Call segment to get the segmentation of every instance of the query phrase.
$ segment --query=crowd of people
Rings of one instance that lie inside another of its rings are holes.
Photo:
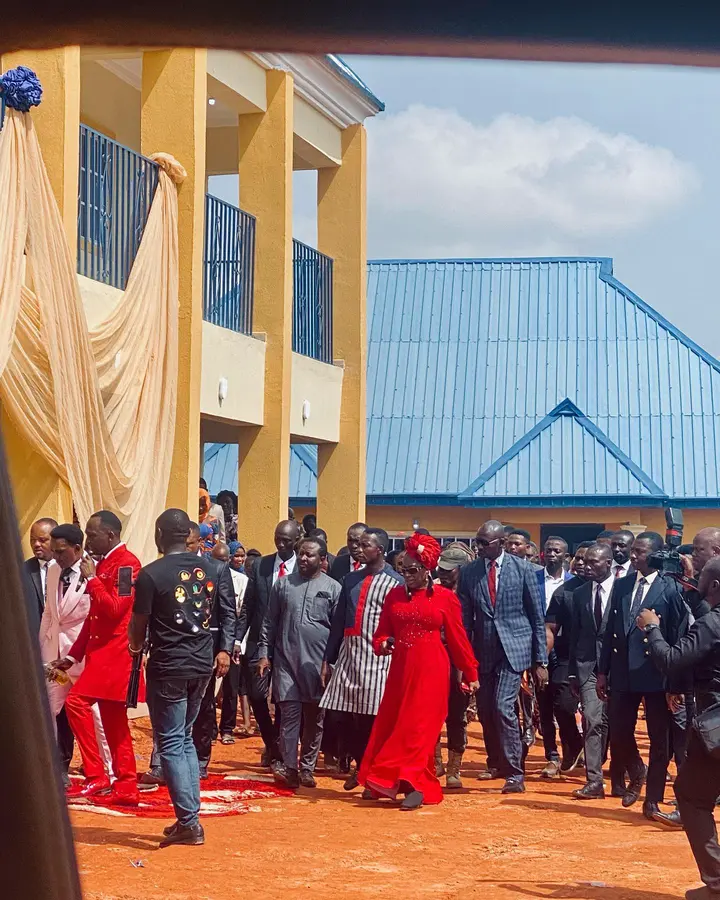
[[[121,540],[122,522],[109,510],[94,514],[84,528],[40,518],[31,529],[32,558],[26,564],[28,594],[40,618],[40,647],[68,798],[103,797],[115,805],[138,805],[142,787],[166,782],[178,820],[165,831],[163,845],[203,843],[199,785],[207,773],[214,740],[234,743],[239,699],[245,735],[251,732],[251,709],[264,746],[261,762],[284,787],[313,789],[320,753],[326,770],[344,773],[344,790],[362,789],[362,800],[398,799],[402,811],[442,801],[443,791],[461,788],[469,709],[476,703],[487,759],[478,779],[502,781],[502,794],[525,792],[525,763],[529,748],[540,733],[547,762],[539,777],[549,779],[584,769],[586,783],[572,792],[577,801],[606,799],[604,768],[609,759],[609,793],[628,809],[642,798],[642,815],[664,827],[685,829],[705,886],[691,897],[720,895],[720,856],[713,814],[720,790],[717,708],[720,704],[720,528],[703,529],[680,558],[685,577],[670,577],[656,561],[664,539],[654,532],[607,531],[571,550],[561,537],[548,537],[538,556],[527,532],[492,520],[481,525],[473,542],[442,545],[422,528],[414,532],[401,551],[389,555],[386,531],[355,522],[336,557],[328,553],[326,536],[311,516],[279,522],[274,532],[275,553],[264,556],[237,541],[237,510],[229,491],[215,505],[201,483],[198,523],[177,508],[164,511],[155,524],[159,558],[143,567]],[[147,699],[155,741],[150,768],[138,778],[125,705],[134,663],[147,651],[146,687],[141,673],[137,699]],[[642,710],[650,743],[647,766],[639,750],[635,730]],[[670,760],[678,766],[675,807],[664,805]],[[76,740],[85,778],[73,784],[66,774]],[[223,680],[220,728],[216,720],[218,678]],[[439,749],[442,728],[447,730],[447,765]]]

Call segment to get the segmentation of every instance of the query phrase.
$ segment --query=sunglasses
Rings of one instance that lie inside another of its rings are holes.
[[[422,571],[424,571],[423,567],[419,566],[408,566],[410,567],[400,566],[400,572],[404,575],[412,575],[417,574]]]
[[[497,538],[492,540],[488,540],[484,538],[476,538],[476,545],[483,547],[488,547],[495,543],[501,539]]]

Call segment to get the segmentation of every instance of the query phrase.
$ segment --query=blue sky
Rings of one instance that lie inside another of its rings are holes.
[[[614,257],[615,275],[711,353],[720,356],[720,316],[714,264],[720,252],[720,74],[717,70],[368,57],[346,57],[347,61],[386,105],[386,113],[369,123],[368,248],[370,257],[581,255]],[[314,173],[297,173],[295,181],[295,228],[298,238],[314,242]]]

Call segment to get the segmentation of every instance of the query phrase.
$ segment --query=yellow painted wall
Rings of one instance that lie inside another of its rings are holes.
[[[286,517],[289,486],[290,418],[292,350],[292,119],[293,78],[287,72],[267,71],[267,112],[240,117],[239,173],[240,177],[240,206],[257,217],[253,326],[255,331],[265,333],[267,341],[265,372],[265,415],[263,428],[239,428],[239,508],[245,516],[242,532],[246,541],[267,553],[272,544],[272,536],[277,522]]]
[[[201,401],[201,413],[205,416],[262,426],[264,419],[264,384],[266,344],[261,340],[203,321],[203,347]],[[221,403],[219,399],[219,383],[221,378],[226,378],[228,385],[227,398]]]
[[[343,379],[343,367],[330,365],[293,352],[292,357],[292,373],[290,427],[292,440],[300,439],[306,442],[321,441],[337,442],[339,438]],[[310,402],[310,418],[303,423],[302,412],[304,399]]]
[[[158,151],[168,152],[175,156],[187,171],[187,178],[178,188],[179,304],[179,366],[175,439],[167,504],[190,511],[197,509],[200,466],[200,398],[201,388],[203,249],[204,241],[206,94],[206,51],[197,49],[178,49],[146,52],[143,58],[141,131],[143,154],[148,155]]]
[[[139,153],[141,144],[140,133],[141,95],[137,89],[112,73],[97,61],[84,59],[81,65],[81,121],[126,146]]]

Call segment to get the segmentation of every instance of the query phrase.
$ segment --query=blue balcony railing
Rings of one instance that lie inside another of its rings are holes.
[[[79,187],[77,229],[77,269],[79,274],[124,290],[138,249],[158,182],[158,166],[150,160],[94,130],[82,125],[80,131]]]
[[[333,363],[333,259],[306,245],[293,239],[293,272],[294,280],[293,303],[293,351],[329,364]]]
[[[254,217],[232,205],[206,194],[204,258],[204,319],[213,324],[246,334],[252,334],[254,281],[255,231],[256,222]]]

